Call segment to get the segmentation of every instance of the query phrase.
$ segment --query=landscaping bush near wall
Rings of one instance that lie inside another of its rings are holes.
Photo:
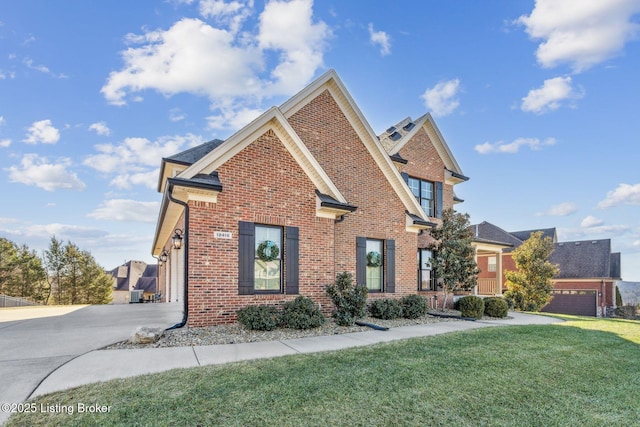
[[[499,297],[489,297],[484,299],[484,315],[491,317],[503,318],[507,317],[508,311],[508,306],[507,302],[503,299]]]
[[[416,294],[406,296],[401,299],[403,317],[410,319],[414,319],[422,317],[426,315],[428,308],[428,303],[426,298],[420,295],[414,295]]]
[[[458,302],[459,309],[462,317],[466,317],[478,319],[482,318],[484,311],[484,303],[482,298],[472,295],[462,297]]]
[[[287,328],[296,329],[310,329],[318,327],[325,323],[325,319],[320,309],[309,297],[299,296],[297,298],[284,304],[284,309],[282,317],[282,325]]]
[[[368,291],[367,287],[363,285],[354,285],[352,279],[352,275],[347,272],[337,274],[335,283],[327,286],[326,291],[334,303],[335,309],[333,316],[337,324],[341,326],[352,326],[356,319],[364,317],[366,313],[366,303]]]
[[[369,311],[372,317],[388,320],[391,319],[396,319],[402,317],[403,309],[402,304],[400,300],[392,299],[380,299],[372,302],[369,307]]]
[[[248,329],[253,330],[269,331],[277,328],[280,324],[282,316],[280,312],[273,306],[267,305],[260,305],[258,306],[248,306],[241,309],[237,310],[237,316],[238,322]]]

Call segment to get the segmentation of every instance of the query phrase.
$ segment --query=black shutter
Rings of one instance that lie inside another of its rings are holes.
[[[395,293],[395,240],[386,240],[386,252],[385,256],[386,262],[386,292],[391,293]]]
[[[443,204],[443,186],[442,182],[436,182],[436,218],[442,218]]]
[[[298,227],[286,227],[285,233],[286,233],[285,253],[286,275],[286,284],[285,286],[287,294],[299,294],[299,231]]]
[[[402,172],[401,175],[405,182],[406,183],[408,184],[408,180],[409,176],[407,173]]]
[[[366,263],[367,265],[366,256],[366,237],[356,237],[356,285],[366,285]]]
[[[255,249],[255,223],[239,221],[239,228],[238,255],[238,291],[239,295],[249,295],[254,294],[254,271]]]

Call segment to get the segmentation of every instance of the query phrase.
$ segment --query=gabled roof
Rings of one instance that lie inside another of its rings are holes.
[[[189,166],[199,160],[211,151],[221,145],[224,141],[217,139],[215,139],[194,147],[193,147],[181,152],[162,159],[170,162],[181,164]]]
[[[163,158],[161,163],[161,167],[157,189],[160,193],[164,191],[164,185],[167,179],[174,176],[167,169],[167,164],[179,165],[184,167],[182,169],[191,165],[203,157],[224,142],[224,141],[218,139],[214,139],[171,156]]]
[[[514,247],[519,246],[524,242],[512,234],[495,225],[485,221],[482,223],[470,226],[473,232],[474,237],[474,241],[484,242],[499,243]]]
[[[326,90],[330,93],[384,175],[404,205],[407,211],[419,218],[428,222],[428,218],[414,196],[391,159],[368,122],[341,80],[332,68],[279,107],[285,117],[289,118],[321,93]]]
[[[592,240],[568,242],[560,242],[555,244],[555,249],[549,258],[550,263],[559,264],[560,272],[556,277],[557,279],[590,278],[611,278],[611,243],[610,239],[604,239],[600,240]]]
[[[523,241],[528,240],[532,233],[537,232],[542,232],[542,239],[547,237],[551,238],[552,242],[557,243],[557,237],[556,228],[539,229],[520,231],[510,232],[510,234]]]
[[[349,212],[351,206],[288,122],[289,118],[325,90],[329,92],[402,202],[407,212],[415,217],[416,221],[408,217],[408,230],[414,231],[428,227],[429,219],[407,185],[353,99],[334,70],[329,70],[309,85],[280,106],[271,108],[223,142],[217,141],[210,141],[209,145],[184,152],[166,159],[163,165],[172,161],[176,164],[186,165],[186,169],[179,171],[178,176],[172,177],[163,170],[160,177],[159,190],[165,193],[162,204],[156,230],[152,252],[157,255],[161,249],[159,243],[169,236],[170,230],[179,217],[178,208],[169,200],[167,193],[173,186],[184,187],[192,187],[194,181],[213,174],[222,165],[258,138],[269,130],[273,131],[315,186],[318,193],[327,198],[335,201],[334,206],[344,207],[344,212]],[[445,144],[440,144],[439,153],[448,157],[444,164],[454,172],[460,174],[459,168]],[[434,124],[425,124],[431,117],[427,115],[422,118],[425,126],[438,136],[431,137],[443,141],[437,129]],[[338,208],[330,208],[319,213],[328,217],[338,214]],[[214,200],[221,188],[212,192],[210,200]],[[174,224],[165,224],[165,216],[171,219]],[[166,188],[165,182],[170,183],[170,188]],[[322,201],[318,204],[322,207]]]
[[[430,113],[426,113],[415,121],[408,117],[389,129],[379,136],[380,141],[385,148],[389,155],[393,156],[399,152],[413,137],[419,130],[424,129],[444,163],[446,168],[454,177],[458,178],[458,182],[470,179],[464,175],[460,167]]]

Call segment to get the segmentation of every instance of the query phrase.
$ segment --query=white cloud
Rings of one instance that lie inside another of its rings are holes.
[[[110,103],[117,105],[127,104],[125,98],[128,92],[134,93],[149,89],[155,90],[167,96],[185,92],[200,95],[205,95],[214,100],[231,100],[235,97],[249,96],[258,92],[260,85],[256,78],[256,70],[261,68],[261,54],[255,46],[250,44],[241,45],[229,31],[212,27],[198,19],[183,18],[166,31],[159,30],[146,32],[143,36],[129,36],[128,41],[142,46],[129,48],[121,53],[126,66],[120,71],[115,71],[110,73],[107,83],[102,87],[101,92]]]
[[[36,237],[47,238],[55,235],[60,240],[75,239],[79,237],[86,238],[100,238],[107,235],[107,232],[91,227],[54,223],[50,224],[41,224],[33,225],[23,228],[18,234],[29,237]]]
[[[207,117],[208,127],[210,129],[218,130],[237,129],[242,128],[263,113],[263,111],[256,109],[243,108],[238,110],[228,109],[224,109],[217,115]]]
[[[6,148],[10,146],[11,144],[11,140],[9,139],[0,139],[0,148]]]
[[[109,103],[122,106],[130,99],[129,95],[147,90],[154,90],[168,96],[185,93],[208,96],[214,109],[240,110],[255,107],[264,96],[291,95],[308,83],[322,63],[326,40],[332,33],[323,21],[313,22],[312,0],[277,1],[273,0],[268,2],[259,18],[258,34],[240,30],[245,18],[252,12],[253,1],[205,1],[200,3],[203,15],[214,18],[222,28],[216,28],[198,19],[181,19],[166,30],[147,31],[141,35],[128,35],[125,41],[134,45],[121,53],[124,63],[123,69],[111,73],[101,91]],[[265,67],[270,64],[270,73]]]
[[[6,121],[3,116],[0,116],[0,126],[3,126],[6,122]]]
[[[143,202],[126,199],[111,199],[106,201],[99,207],[92,212],[88,214],[88,217],[101,220],[121,221],[150,222],[152,223],[156,221],[160,204],[157,202]]]
[[[186,117],[186,113],[182,112],[180,108],[172,108],[169,112],[169,120],[173,122],[183,121]]]
[[[624,225],[603,225],[599,226],[574,228],[558,228],[559,240],[562,241],[583,240],[597,238],[609,238],[621,236],[631,231],[631,227]]]
[[[313,0],[301,0],[285,1],[273,0],[266,4],[263,12],[260,17],[260,31],[257,40],[261,49],[279,52],[279,63],[271,72],[272,81],[266,84],[266,93],[271,95],[292,94],[303,87],[313,76],[315,72],[323,63],[323,57],[326,41],[332,35],[329,28],[323,21],[313,23]]]
[[[27,67],[27,68],[47,74],[51,72],[50,71],[49,68],[43,65],[34,65],[34,61],[30,58],[26,58],[22,61]]]
[[[432,112],[434,116],[444,116],[452,113],[459,105],[459,100],[456,98],[460,89],[460,83],[459,79],[451,79],[453,80],[443,81],[438,83],[432,88],[426,90],[422,97],[425,102],[425,107]]]
[[[526,112],[532,112],[536,114],[543,114],[557,109],[562,105],[562,101],[579,99],[584,96],[584,89],[574,89],[572,86],[572,79],[569,75],[565,77],[557,77],[545,80],[542,87],[536,89],[532,89],[528,92],[527,96],[522,98],[521,109]]]
[[[83,164],[105,174],[115,174],[110,184],[118,188],[130,188],[134,185],[143,185],[149,188],[155,189],[157,184],[158,170],[162,158],[173,155],[187,148],[201,144],[205,141],[199,136],[188,134],[184,136],[166,136],[159,138],[155,141],[151,141],[145,138],[127,138],[119,144],[99,144],[94,146],[98,154],[86,157]]]
[[[383,56],[387,55],[391,53],[391,43],[390,36],[386,32],[382,31],[374,31],[373,24],[369,22],[368,29],[371,43],[380,47],[380,54]]]
[[[474,147],[477,152],[481,154],[498,153],[511,153],[509,154],[517,153],[521,147],[529,147],[530,149],[535,151],[540,150],[544,147],[554,145],[556,142],[555,138],[547,138],[543,140],[536,138],[518,138],[510,143],[506,143],[501,141],[493,143],[487,142],[479,144]]]
[[[598,208],[605,209],[623,204],[636,205],[640,205],[640,183],[633,185],[622,183],[614,190],[608,192],[606,198],[598,203]]]
[[[577,207],[575,203],[569,202],[565,202],[555,205],[551,206],[546,212],[538,213],[537,212],[536,216],[567,216],[572,214],[577,211]]]
[[[129,173],[120,174],[113,178],[110,184],[119,189],[128,189],[135,185],[142,185],[153,190],[157,188],[159,169],[155,169],[147,172]]]
[[[591,228],[600,226],[604,225],[604,221],[593,216],[589,215],[583,219],[580,226],[584,228]]]
[[[222,0],[201,0],[199,4],[199,10],[201,15],[206,18],[212,18],[218,23],[229,27],[230,31],[234,34],[238,32],[247,18],[251,15],[254,4],[253,0],[243,1],[235,1],[226,2]]]
[[[56,144],[60,138],[59,130],[53,126],[50,119],[34,122],[28,130],[26,137],[23,141],[29,144],[45,143],[46,144]]]
[[[13,182],[36,186],[47,191],[53,191],[59,189],[84,190],[86,186],[75,174],[67,169],[71,164],[70,159],[64,158],[60,159],[57,163],[50,163],[47,159],[36,154],[27,154],[22,157],[21,166],[13,166],[8,168],[9,174],[9,180]]]
[[[110,135],[111,132],[106,123],[102,121],[103,122],[98,122],[94,123],[89,126],[89,130],[91,130],[95,131],[98,135],[102,136],[106,136]]]
[[[636,0],[615,0],[611,1],[587,0],[580,1],[570,0],[537,0],[534,8],[530,15],[523,15],[516,22],[525,26],[527,32],[532,39],[542,40],[536,52],[537,61],[544,67],[548,68],[567,63],[578,73],[618,55],[622,50],[626,42],[635,38],[640,27],[633,18],[640,10],[640,3]]]

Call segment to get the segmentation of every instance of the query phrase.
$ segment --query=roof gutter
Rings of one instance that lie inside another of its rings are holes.
[[[189,208],[188,203],[184,202],[173,197],[172,193],[174,186],[170,183],[167,194],[170,201],[179,205],[183,206],[185,210],[184,219],[183,241],[185,253],[184,256],[184,278],[183,282],[184,294],[183,299],[184,303],[183,312],[183,317],[181,321],[166,329],[167,330],[171,330],[181,328],[186,325],[188,318],[188,287],[189,243]]]

